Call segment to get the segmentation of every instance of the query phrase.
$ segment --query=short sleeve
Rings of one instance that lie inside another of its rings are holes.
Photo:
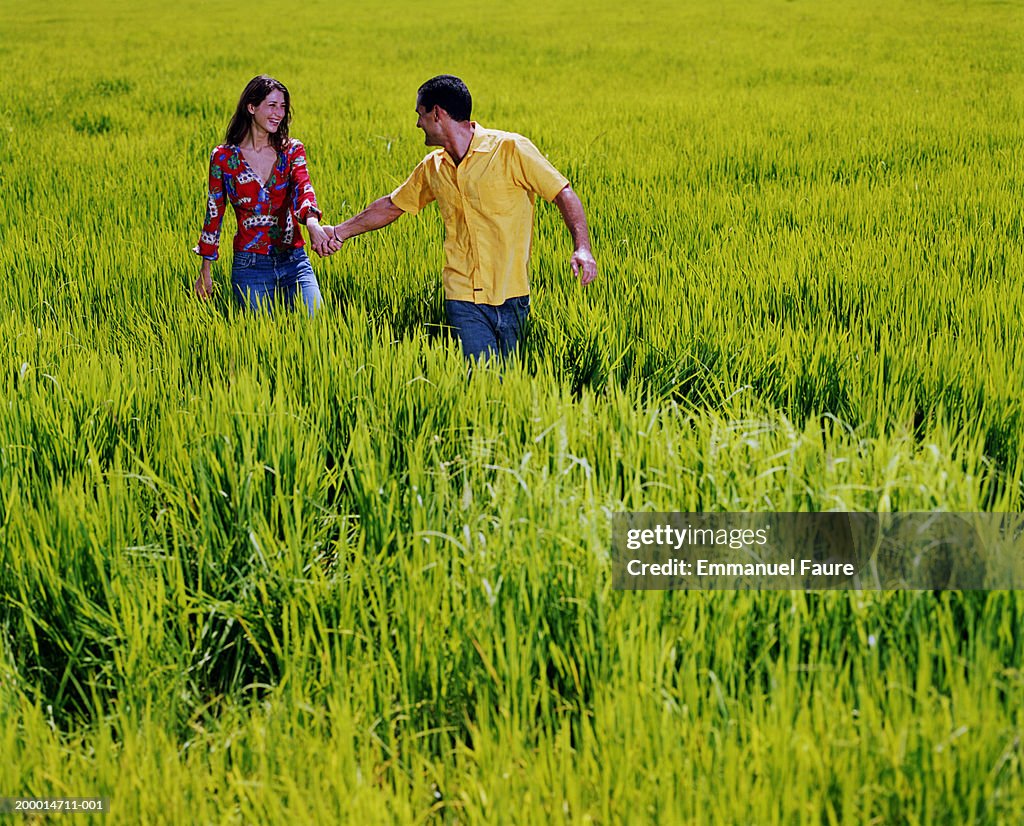
[[[511,145],[511,156],[510,161],[512,177],[518,185],[538,195],[549,203],[569,184],[568,179],[561,173],[545,158],[531,141],[520,135],[515,135]]]
[[[427,165],[434,162],[433,155],[429,155],[420,162],[406,180],[396,189],[390,195],[392,203],[404,212],[413,215],[436,199],[430,186],[427,174]]]

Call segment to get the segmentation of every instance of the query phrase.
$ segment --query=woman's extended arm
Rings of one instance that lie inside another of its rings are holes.
[[[309,176],[304,146],[297,140],[293,140],[290,162],[290,173],[292,189],[292,208],[298,221],[306,225],[313,250],[322,257],[330,254],[329,237],[319,223],[322,213],[317,203],[315,192]]]

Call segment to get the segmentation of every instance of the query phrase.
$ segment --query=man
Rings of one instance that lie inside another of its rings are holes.
[[[583,208],[567,179],[550,164],[530,141],[518,134],[487,129],[470,120],[472,100],[464,81],[451,75],[440,75],[425,82],[418,90],[416,112],[428,146],[441,147],[425,157],[400,187],[327,233],[333,236],[331,251],[336,251],[348,238],[386,226],[405,213],[414,214],[436,199],[445,225],[445,266],[443,275],[448,321],[457,333],[466,359],[475,360],[497,354],[503,357],[515,351],[529,310],[528,260],[532,238],[534,194],[557,205],[575,243],[570,265],[585,287],[598,276]]]

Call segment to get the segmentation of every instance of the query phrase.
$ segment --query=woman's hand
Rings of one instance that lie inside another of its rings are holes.
[[[211,263],[208,259],[204,259],[201,268],[201,273],[194,286],[194,290],[197,296],[204,301],[209,299],[213,293],[213,289],[211,269]]]
[[[334,251],[331,247],[330,242],[331,238],[315,217],[310,217],[306,224],[310,240],[314,250],[319,256],[324,257],[329,256]],[[326,229],[333,229],[329,227]]]

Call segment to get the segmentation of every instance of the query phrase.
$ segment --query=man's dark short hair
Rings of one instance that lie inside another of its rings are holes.
[[[417,103],[429,111],[436,105],[445,110],[451,118],[457,121],[467,121],[471,118],[472,106],[472,101],[470,93],[464,82],[459,78],[452,75],[439,75],[428,80],[419,87],[417,95]]]

